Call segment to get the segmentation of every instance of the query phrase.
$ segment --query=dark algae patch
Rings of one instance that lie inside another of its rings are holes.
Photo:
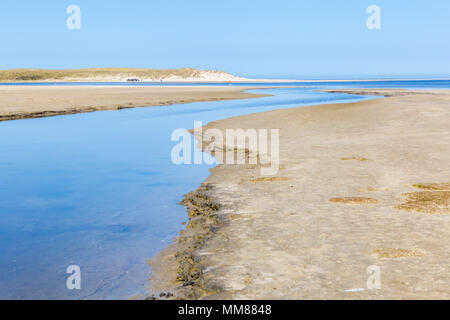
[[[419,183],[421,184],[416,184],[412,186],[414,187],[425,190],[444,191],[450,191],[450,183]]]
[[[410,211],[414,211],[423,213],[436,214],[450,214],[450,191],[423,191],[421,192],[417,192],[409,193],[405,194],[406,198],[406,202],[396,207],[399,209]]]
[[[427,191],[412,192],[404,194],[406,201],[396,207],[397,209],[432,214],[450,214],[450,183],[421,183],[413,185],[413,187]]]
[[[364,197],[344,197],[342,198],[332,198],[328,200],[331,202],[337,203],[354,204],[371,204],[378,203],[378,200],[372,198]]]
[[[364,161],[368,161],[368,159],[364,157],[359,157],[354,156],[350,157],[342,157],[341,160],[345,161],[349,161],[353,160],[362,162]]]
[[[217,213],[220,209],[220,205],[211,195],[211,190],[215,187],[211,184],[202,184],[197,190],[186,194],[183,200],[180,204],[186,206],[189,217],[189,221],[185,230],[181,231],[178,238],[177,249],[175,256],[175,262],[177,266],[176,275],[176,285],[173,298],[178,299],[187,299],[191,300],[198,299],[215,294],[220,292],[220,288],[208,285],[204,279],[203,275],[205,267],[202,264],[201,258],[198,253],[208,240],[212,238],[222,222]],[[152,296],[147,299],[152,299],[159,298]]]
[[[393,258],[414,257],[421,257],[425,255],[421,252],[413,250],[398,248],[379,248],[381,249],[377,249],[372,252],[373,255],[379,258],[389,258],[393,259]]]
[[[219,203],[210,195],[210,191],[214,188],[212,184],[202,184],[196,191],[186,194],[184,200],[180,203],[186,206],[189,216],[189,222],[186,230],[182,231],[179,238],[179,250],[175,255],[178,264],[177,275],[177,279],[182,285],[182,292],[184,297],[188,299],[197,299],[216,293],[220,290],[215,287],[209,287],[204,280],[203,275],[203,268],[200,257],[197,255],[197,251],[205,245],[206,241],[213,237],[215,232],[221,224],[221,221],[217,214],[220,208]]]

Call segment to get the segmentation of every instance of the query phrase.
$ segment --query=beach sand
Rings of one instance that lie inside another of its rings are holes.
[[[238,87],[176,86],[172,87],[152,86],[138,86],[134,87],[126,86],[11,86],[0,86],[0,121],[19,119],[45,117],[66,114],[70,114],[103,110],[115,110],[134,107],[170,105],[195,102],[253,98],[267,96],[255,94],[245,93],[246,87]]]
[[[211,123],[206,128],[237,128],[280,128],[280,170],[274,178],[261,177],[256,165],[221,165],[211,170],[211,175],[198,190],[188,195],[184,201],[190,214],[189,226],[173,244],[151,261],[152,268],[151,289],[155,292],[170,292],[175,298],[250,299],[450,299],[450,91],[362,90],[340,90],[349,93],[383,95],[388,97],[355,103],[317,106],[272,111],[242,116]],[[380,272],[381,289],[370,289],[367,284],[370,273],[378,267]]]

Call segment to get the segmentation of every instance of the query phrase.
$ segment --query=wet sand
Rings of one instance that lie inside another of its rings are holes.
[[[244,93],[250,88],[240,87],[227,87],[187,86],[165,87],[158,86],[147,87],[141,86],[137,87],[123,86],[104,87],[96,86],[0,86],[0,121],[31,118],[35,118],[104,110],[115,110],[135,107],[154,106],[160,106],[205,101],[210,101],[255,98],[266,96],[256,94]]]
[[[450,299],[450,126],[450,91],[415,91],[384,89],[368,90],[339,90],[356,94],[384,95],[386,98],[347,104],[325,105],[272,111],[231,118],[209,124],[206,128],[280,128],[280,172],[273,178],[262,177],[256,165],[221,165],[211,170],[211,175],[198,190],[186,196],[184,202],[190,215],[189,225],[176,241],[151,262],[153,270],[151,288],[154,292],[171,293],[176,298],[198,299],[202,298],[219,299]],[[381,289],[367,288],[370,266],[378,266],[381,273]]]

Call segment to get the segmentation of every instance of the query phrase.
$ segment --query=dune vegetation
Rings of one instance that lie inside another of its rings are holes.
[[[39,69],[22,69],[0,70],[0,82],[7,82],[50,81],[125,81],[128,79],[138,79],[142,81],[151,81],[193,79],[201,79],[211,75],[222,78],[233,78],[233,76],[225,72],[219,71],[211,71],[188,68],[170,69],[152,69],[130,68],[90,68],[86,69],[49,70]]]

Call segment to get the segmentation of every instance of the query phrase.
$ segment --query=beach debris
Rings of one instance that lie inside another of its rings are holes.
[[[424,253],[413,250],[397,248],[381,248],[373,251],[372,254],[378,258],[393,258],[412,257],[420,257],[424,256]]]
[[[377,199],[365,197],[343,197],[341,198],[332,198],[328,200],[331,202],[337,203],[354,204],[372,204],[380,202]]]
[[[167,300],[172,298],[173,299],[175,298],[173,293],[169,292],[162,292],[158,294],[153,294],[149,296],[146,297],[145,300]]]

